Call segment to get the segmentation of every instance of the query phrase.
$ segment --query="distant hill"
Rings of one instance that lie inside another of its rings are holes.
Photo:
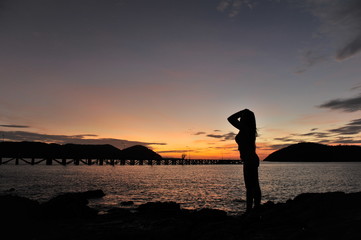
[[[0,142],[0,157],[15,158],[13,157],[28,158],[56,158],[60,159],[65,158],[71,159],[78,158],[85,159],[89,158],[94,159],[115,159],[138,160],[156,160],[163,158],[158,154],[144,146],[139,145],[121,150],[109,144],[101,145],[70,144],[66,144],[62,145],[53,143],[49,144],[40,142]]]
[[[149,159],[156,160],[161,160],[162,158],[160,155],[144,146],[140,145],[136,145],[122,150],[123,157],[126,159],[130,159],[145,160]]]
[[[276,151],[272,153],[264,159],[264,161],[283,162],[355,162],[361,161],[361,146],[341,146],[343,145],[336,146],[332,146],[315,143],[297,143],[299,144],[294,144]]]

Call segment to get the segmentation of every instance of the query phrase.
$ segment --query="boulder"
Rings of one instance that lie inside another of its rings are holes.
[[[181,212],[180,204],[179,204],[175,202],[149,202],[141,205],[137,208],[138,212],[142,213],[153,214],[177,214]]]
[[[97,215],[97,210],[93,209],[88,206],[88,198],[92,198],[95,196],[101,196],[100,192],[92,193],[94,192],[82,192],[80,193],[67,193],[57,196],[42,204],[41,205],[41,210],[44,217],[53,218],[74,218],[89,217]]]
[[[38,202],[24,197],[9,195],[2,195],[4,196],[0,196],[0,214],[2,219],[15,220],[22,220],[37,217],[38,212],[39,204]]]
[[[130,206],[134,205],[134,202],[132,201],[123,201],[119,204],[122,206]]]

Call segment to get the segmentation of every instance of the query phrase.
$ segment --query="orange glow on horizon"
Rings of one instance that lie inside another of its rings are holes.
[[[216,159],[233,160],[240,159],[238,148],[236,143],[223,144],[223,145],[219,144],[211,147],[205,147],[194,144],[193,146],[188,146],[185,148],[168,149],[168,146],[154,146],[152,149],[163,157],[166,158],[181,158],[182,154],[186,154],[186,159]],[[270,149],[266,143],[258,143],[257,146],[257,153],[260,159],[262,160],[275,150]]]

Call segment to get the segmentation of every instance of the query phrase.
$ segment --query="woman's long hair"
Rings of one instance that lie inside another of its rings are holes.
[[[256,124],[255,114],[251,111],[247,109],[245,109],[243,115],[241,119],[242,119],[249,129],[251,134],[256,138],[258,135],[257,131]]]

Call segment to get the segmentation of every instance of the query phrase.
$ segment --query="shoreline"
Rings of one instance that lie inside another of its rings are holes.
[[[112,208],[105,214],[98,214],[98,210],[88,207],[88,199],[101,197],[105,194],[100,190],[71,193],[59,195],[44,203],[40,204],[36,201],[27,198],[11,195],[0,195],[0,206],[4,232],[16,237],[26,237],[32,239],[184,239],[322,239],[361,239],[361,192],[350,193],[338,192],[316,193],[303,193],[288,201],[281,203],[266,202],[260,208],[249,213],[236,216],[230,216],[224,211],[213,209],[186,210],[181,208],[180,204],[173,202],[149,202],[132,209],[126,207],[122,208]]]

